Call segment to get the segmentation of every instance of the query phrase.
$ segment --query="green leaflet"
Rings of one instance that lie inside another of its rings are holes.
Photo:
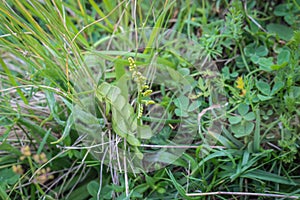
[[[104,99],[107,102],[111,105],[112,115],[112,120],[113,128],[118,135],[124,138],[126,138],[129,144],[135,146],[139,146],[140,142],[136,137],[134,133],[137,129],[137,119],[134,113],[134,111],[132,107],[121,94],[121,91],[119,87],[117,87],[105,82],[104,82],[97,88],[96,92],[96,96],[100,101]]]

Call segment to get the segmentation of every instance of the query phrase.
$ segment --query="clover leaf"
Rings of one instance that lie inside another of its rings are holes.
[[[298,10],[296,6],[293,5],[293,3],[282,3],[284,4],[279,4],[279,5],[275,7],[274,13],[276,16],[280,16],[284,17],[285,22],[289,24],[289,25],[293,25],[295,22],[299,17],[297,15]]]
[[[272,68],[270,68],[274,65],[273,58],[274,57],[267,57],[269,58],[261,57],[263,58],[259,58],[257,62],[258,66],[259,64],[260,69],[261,69],[268,72],[272,71]]]
[[[253,112],[249,112],[249,106],[243,103],[239,105],[237,110],[239,115],[234,116],[230,116],[228,119],[230,124],[232,125],[231,128],[232,131],[237,138],[243,137],[248,135],[253,131],[254,127],[254,123],[252,122],[255,118],[255,114]]]
[[[268,55],[268,49],[264,46],[260,45],[258,46],[254,43],[252,43],[248,45],[244,48],[245,55],[249,57],[250,57],[250,59],[253,63],[257,64],[259,60],[260,57],[264,57],[264,56]]]
[[[231,77],[236,78],[238,76],[238,72],[234,72],[230,73],[229,69],[230,68],[226,66],[222,68],[222,74],[225,79],[230,79]]]
[[[262,110],[261,109],[261,114],[263,119],[266,120],[268,120],[270,117],[271,116],[273,115],[273,111],[271,110],[266,111]]]
[[[257,89],[263,94],[258,94],[257,96],[261,101],[265,101],[270,99],[274,97],[271,97],[276,94],[278,91],[284,87],[284,83],[283,82],[279,80],[275,80],[275,83],[271,91],[270,84],[265,82],[261,80],[257,81],[256,80],[256,85]]]
[[[188,113],[193,111],[197,109],[201,106],[201,101],[196,100],[191,102],[191,104],[189,98],[185,96],[182,95],[180,96],[174,100],[174,103],[176,107],[175,112],[176,115],[180,117],[188,117],[189,115]]]
[[[182,95],[180,96],[174,100],[174,103],[177,108],[175,110],[175,114],[180,117],[188,117],[188,115],[187,111],[189,103],[189,99],[185,96]]]

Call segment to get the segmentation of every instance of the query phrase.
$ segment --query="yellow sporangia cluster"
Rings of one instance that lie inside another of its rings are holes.
[[[31,152],[30,147],[26,145],[27,146],[23,146],[21,149],[22,157],[21,155],[20,159],[23,160],[27,157],[30,157],[31,156]]]
[[[33,155],[33,158],[35,162],[42,165],[43,164],[47,162],[48,160],[45,153],[42,152],[41,154],[37,154]]]
[[[13,165],[12,168],[13,172],[17,173],[15,174],[20,174],[20,175],[24,174],[24,169],[23,171],[22,165]]]
[[[51,170],[48,166],[45,170],[45,168],[40,169],[42,170],[37,171],[37,177],[34,179],[38,182],[42,184],[46,182],[48,180],[50,180],[54,178],[55,177],[51,174],[49,174]]]
[[[142,100],[141,97],[147,97],[151,95],[153,91],[150,88],[149,90],[149,85],[146,84],[147,77],[146,79],[146,77],[142,75],[142,73],[138,71],[137,66],[134,59],[131,57],[128,58],[129,64],[129,71],[132,72],[132,79],[137,83],[138,87],[138,115],[137,117],[138,119],[142,117],[143,111],[143,105],[145,105],[147,106],[151,104],[155,104],[156,103],[152,100]]]
[[[238,77],[236,81],[236,88],[240,89],[241,93],[240,92],[240,96],[245,96],[246,94],[245,84],[243,78],[242,77]]]
[[[32,158],[37,165],[41,165],[46,163],[48,160],[45,153],[37,154],[32,155],[32,153],[29,146],[28,145],[24,145],[26,146],[21,147],[21,151],[22,155],[20,156],[20,160],[23,161],[27,158],[28,160],[29,158],[29,162],[32,163]],[[42,168],[41,170],[37,171],[37,175],[35,179],[37,182],[42,184],[46,182],[46,181],[54,178],[54,176],[49,174],[49,172],[52,170],[48,167],[46,168]],[[17,164],[19,165],[13,165],[11,170],[17,174],[23,175],[24,174],[24,170],[22,166],[23,165]]]
[[[128,58],[129,64],[129,69],[132,73],[132,77],[135,82],[137,83],[139,88],[137,88],[141,91],[144,87],[147,87],[146,81],[146,77],[141,74],[142,73],[137,70],[137,66],[133,58],[131,57]]]

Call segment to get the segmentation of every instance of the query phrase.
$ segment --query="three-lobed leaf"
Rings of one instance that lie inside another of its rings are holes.
[[[242,137],[247,136],[253,131],[254,127],[254,123],[252,122],[244,121],[243,124],[237,124],[232,126],[231,129],[237,138],[238,138]]]

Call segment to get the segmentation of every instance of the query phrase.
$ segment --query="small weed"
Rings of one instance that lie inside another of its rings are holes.
[[[0,95],[0,199],[8,200],[13,199],[188,199],[299,199],[300,97],[300,1],[240,1],[236,0],[170,1],[70,1],[17,1],[8,0],[0,2]]]

